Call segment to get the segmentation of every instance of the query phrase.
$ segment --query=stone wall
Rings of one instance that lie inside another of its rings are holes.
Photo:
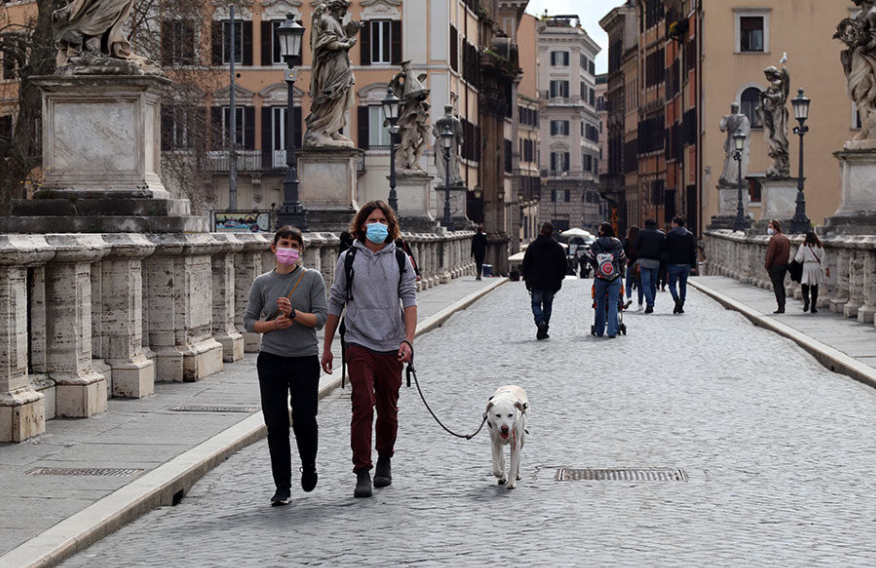
[[[223,363],[242,359],[244,352],[257,352],[260,338],[243,330],[243,313],[252,279],[274,266],[270,234],[175,234],[0,234],[0,442],[19,442],[44,432],[46,420],[56,417],[88,417],[106,410],[108,396],[142,398],[153,394],[155,382],[195,382],[223,369]],[[420,290],[475,272],[469,249],[473,232],[460,231],[446,234],[405,234],[420,268]],[[328,287],[332,283],[340,239],[332,233],[307,233],[304,264],[323,273]]]
[[[876,311],[876,235],[831,235],[820,237],[825,248],[825,265],[830,273],[819,295],[819,306],[866,324],[874,325],[874,315]],[[714,230],[704,233],[706,263],[703,266],[703,274],[728,276],[764,288],[772,288],[769,277],[764,267],[769,235],[748,235],[728,230]],[[786,286],[789,296],[801,298],[800,284],[786,278]],[[792,245],[792,256],[803,241],[803,235],[789,235]]]

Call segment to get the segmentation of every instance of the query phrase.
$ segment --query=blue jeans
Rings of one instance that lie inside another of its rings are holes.
[[[643,303],[643,297],[644,293],[641,279],[635,277],[635,265],[627,266],[626,281],[626,295],[628,299],[632,299],[632,286],[634,283],[638,294],[638,303],[641,307]]]
[[[595,330],[597,336],[602,337],[605,331],[607,318],[608,336],[616,336],[618,332],[618,302],[621,283],[621,279],[619,277],[612,281],[608,281],[595,278],[595,297],[596,301]]]
[[[687,282],[691,269],[691,265],[670,265],[668,268],[668,283],[673,300],[684,302],[686,297]],[[679,292],[676,291],[676,281],[679,281]]]
[[[542,323],[549,324],[552,310],[552,304],[555,294],[553,291],[544,289],[532,289],[531,294],[532,311],[534,318],[535,324],[538,325]]]
[[[641,267],[641,282],[646,303],[647,306],[654,306],[656,296],[658,275],[659,268],[648,269],[650,268]]]

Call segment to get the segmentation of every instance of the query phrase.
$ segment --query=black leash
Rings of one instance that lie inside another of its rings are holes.
[[[470,440],[480,432],[487,420],[487,414],[483,414],[483,419],[479,427],[474,433],[467,435],[458,434],[446,427],[437,417],[428,404],[424,396],[418,381],[416,371],[413,364],[413,345],[408,341],[404,339],[403,343],[407,343],[411,349],[411,360],[408,364],[406,369],[407,387],[411,386],[412,375],[421,398],[425,406],[437,423],[447,432],[453,436]]]

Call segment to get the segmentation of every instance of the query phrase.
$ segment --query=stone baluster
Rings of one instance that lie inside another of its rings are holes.
[[[842,314],[848,318],[857,318],[858,309],[864,304],[864,292],[863,288],[864,282],[863,274],[864,264],[864,258],[863,251],[859,249],[857,245],[861,242],[861,238],[856,236],[850,238],[848,243],[849,257],[848,280],[849,300],[843,307]]]
[[[861,239],[858,243],[859,251],[863,258],[862,286],[863,304],[858,310],[857,317],[858,321],[864,323],[873,323],[876,312],[876,237],[871,236],[861,237]]]
[[[149,336],[156,363],[156,380],[162,382],[194,382],[223,369],[223,348],[212,336],[212,268],[211,255],[222,248],[209,234],[151,234],[148,239],[157,245],[156,253],[148,260],[149,282]]]
[[[238,239],[244,243],[243,249],[235,254],[235,316],[234,321],[237,331],[244,337],[244,351],[250,353],[259,351],[261,335],[253,332],[245,331],[243,318],[252,284],[256,277],[274,267],[273,261],[268,267],[263,267],[262,262],[264,249],[269,248],[272,241],[272,235],[248,234],[239,234]]]
[[[751,260],[753,248],[744,238],[738,245],[741,250],[740,263],[741,270],[740,271],[740,280],[745,283],[750,283],[752,280],[752,262]]]
[[[244,338],[237,330],[234,322],[236,311],[235,259],[235,255],[243,249],[244,243],[231,233],[216,233],[211,236],[222,245],[221,249],[212,256],[212,281],[213,307],[212,322],[214,339],[222,345],[223,362],[233,362],[242,359],[244,355]]]
[[[142,343],[143,323],[143,291],[142,272],[143,260],[155,251],[156,246],[141,234],[105,234],[102,239],[112,248],[100,266],[102,287],[99,310],[103,315],[103,339],[101,356],[105,358],[111,372],[111,395],[119,397],[142,398],[154,394],[155,372],[154,362],[147,357]]]
[[[43,236],[4,234],[0,236],[0,318],[4,323],[0,328],[0,442],[20,442],[45,432],[46,404],[44,395],[36,391],[30,380],[28,372],[28,267],[40,265],[50,260],[56,254]]]
[[[833,295],[830,299],[830,311],[837,313],[843,313],[844,307],[849,300],[849,251],[842,242],[837,241],[836,258],[836,287]]]
[[[56,253],[51,263],[46,266],[46,371],[55,382],[55,417],[88,417],[107,410],[107,379],[92,367],[92,284],[91,277],[92,265],[111,251],[100,235],[76,234],[51,234],[46,237],[47,243],[55,248]]]
[[[340,240],[335,234],[326,234],[326,243],[319,249],[320,259],[320,270],[325,282],[327,292],[331,288],[334,278],[334,274],[337,266],[339,251]]]
[[[428,236],[421,234],[420,237],[421,240],[419,245],[420,249],[420,256],[424,269],[421,274],[420,290],[428,290],[432,285],[432,281],[434,270],[431,248],[428,240]]]

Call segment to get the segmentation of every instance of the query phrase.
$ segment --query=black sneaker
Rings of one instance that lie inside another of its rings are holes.
[[[648,314],[653,313],[653,306],[646,306],[645,311],[644,313]]]
[[[290,490],[288,489],[278,489],[275,493],[271,500],[271,506],[282,506],[289,505],[291,501]]]
[[[372,485],[369,470],[365,468],[361,468],[357,473],[357,484],[354,493],[354,497],[359,498],[366,498],[372,496]]]
[[[314,464],[309,466],[300,468],[301,476],[301,484],[302,488],[305,492],[309,492],[313,491],[317,484],[318,480],[318,475]]]
[[[374,487],[379,488],[388,486],[392,484],[391,467],[391,459],[387,457],[379,456],[375,469],[375,474],[373,480]]]
[[[539,324],[538,325],[538,329],[536,337],[538,340],[542,340],[547,338],[548,337],[547,332],[547,325],[543,323]]]

